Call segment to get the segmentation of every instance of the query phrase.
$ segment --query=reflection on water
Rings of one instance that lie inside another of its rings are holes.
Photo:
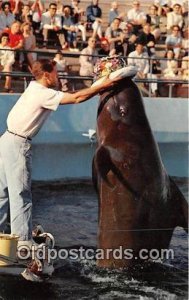
[[[83,300],[94,299],[104,300],[138,299],[142,300],[153,299],[188,299],[187,292],[187,273],[188,255],[187,236],[183,229],[176,227],[170,246],[174,251],[175,255],[174,259],[163,263],[147,263],[129,270],[114,270],[98,269],[94,260],[57,260],[55,263],[55,271],[52,277],[46,280],[42,283],[31,283],[26,281],[20,276],[0,276],[0,299],[11,299],[15,300],[20,299],[66,299],[71,300],[79,299]],[[34,219],[35,223],[40,223],[48,230],[55,234],[58,246],[70,248],[74,246],[95,247],[96,243],[97,219],[97,213],[98,205],[96,195],[90,183],[68,184],[57,183],[41,184],[35,184],[33,188],[34,202]],[[186,198],[188,198],[188,185],[186,180],[177,178],[176,181]]]

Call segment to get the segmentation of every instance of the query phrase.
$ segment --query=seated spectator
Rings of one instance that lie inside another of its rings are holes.
[[[118,3],[117,1],[113,1],[111,4],[111,9],[110,9],[108,18],[109,26],[112,23],[115,18],[117,18],[121,19],[122,22],[125,14],[124,13],[120,13],[118,9]]]
[[[142,27],[146,22],[147,17],[146,16],[145,11],[144,13],[141,9],[140,11],[140,2],[136,0],[134,0],[133,4],[133,8],[129,10],[127,14],[127,18],[129,23],[132,24],[133,29],[133,33],[136,35],[138,35],[139,31],[143,28]]]
[[[12,49],[17,50],[23,49],[24,38],[22,33],[21,32],[21,23],[18,21],[14,21],[9,29],[5,29],[4,33],[5,32],[8,33],[9,37],[9,44],[8,44]],[[22,66],[20,60],[20,53],[18,52],[16,52],[15,57],[15,61],[19,67],[20,69]]]
[[[42,1],[43,0],[34,0],[33,4],[31,5],[32,17],[32,26],[34,34],[35,34],[39,33],[42,19],[42,14],[44,11],[44,5]]]
[[[149,14],[147,14],[147,23],[149,23],[151,27],[151,32],[154,36],[156,41],[160,38],[161,34],[160,25],[160,16],[158,14],[158,10],[157,6],[153,5],[151,5],[150,8]]]
[[[168,50],[165,55],[165,58],[167,58],[167,60],[163,60],[161,66],[163,77],[168,78],[175,78],[178,71],[178,62],[179,61],[175,60],[175,56],[173,50]]]
[[[173,10],[173,8],[175,4],[179,4],[181,7],[181,12],[183,16],[188,12],[188,1],[186,0],[170,0],[170,6]]]
[[[77,46],[77,39],[76,41],[77,35],[77,28],[74,22],[74,17],[73,19],[72,13],[71,6],[65,6],[63,7],[62,26],[63,30],[65,39],[65,45],[64,43],[63,49],[68,48],[72,51],[78,51]]]
[[[137,41],[142,44],[145,45],[146,48],[149,56],[151,56],[155,54],[155,38],[153,34],[151,33],[151,29],[150,24],[146,23],[143,27],[143,30],[138,37]]]
[[[181,48],[182,56],[188,56],[189,54],[189,27],[187,27],[183,32],[183,36]]]
[[[61,0],[55,0],[54,3],[56,3],[57,7],[57,9],[56,13],[61,16],[62,16],[63,6],[63,1]]]
[[[175,57],[176,58],[178,59],[180,55],[181,50],[182,40],[180,33],[180,27],[176,25],[172,27],[172,33],[168,35],[165,41],[166,49],[169,50],[171,50],[170,49],[174,51]]]
[[[63,56],[63,53],[60,51],[56,53],[54,59],[52,59],[56,62],[56,66],[58,73],[59,76],[64,75],[68,75],[68,64],[66,60]],[[66,78],[59,78],[60,85],[60,89],[65,92],[68,91],[68,85],[67,87],[68,81]]]
[[[0,70],[4,72],[11,72],[12,70],[12,66],[14,63],[14,51],[11,51],[7,49],[12,49],[8,46],[9,42],[9,37],[8,33],[3,33],[0,39]],[[6,76],[5,79],[4,92],[9,93],[13,92],[11,89],[11,76]]]
[[[21,31],[24,37],[24,41],[23,46],[24,50],[29,50],[31,51],[36,49],[36,39],[33,33],[32,28],[30,24],[26,22],[21,25]],[[29,53],[24,53],[24,59],[30,68],[31,68],[34,62],[37,58],[37,56],[35,52],[27,52]]]
[[[128,56],[129,53],[135,51],[136,41],[137,41],[137,37],[136,35],[132,33],[132,27],[129,23],[128,25],[126,22],[124,27],[122,27],[124,38],[123,49],[124,47],[124,56]]]
[[[189,56],[186,56],[182,58],[181,67],[181,71],[180,73],[183,80],[189,80]]]
[[[108,39],[107,40],[104,36],[100,41],[100,49],[98,50],[98,54],[104,56],[110,56],[115,55],[115,49],[110,50],[110,45]]]
[[[20,21],[22,23],[26,22],[31,24],[29,25],[32,25],[32,13],[30,9],[30,6],[28,4],[24,4],[22,8],[21,12],[15,15],[16,20]]]
[[[80,76],[92,76],[93,74],[93,72],[94,66],[97,60],[97,57],[98,53],[96,49],[96,40],[92,37],[90,37],[88,41],[88,46],[81,51],[81,54],[79,58],[80,68],[80,72],[79,70]]]
[[[1,23],[0,27],[0,30],[2,30],[10,28],[12,24],[15,20],[15,16],[14,15],[11,11],[11,6],[9,2],[7,1],[5,2],[3,2],[1,7],[2,9],[2,11],[0,15],[0,20],[1,18],[0,23]]]
[[[157,73],[152,70],[151,74],[150,72],[149,74],[150,68],[148,57],[149,59],[149,57],[147,53],[144,48],[144,45],[138,42],[136,44],[136,50],[132,52],[128,55],[128,60],[127,58],[128,65],[133,65],[138,67],[138,71],[136,77],[140,78],[141,79],[147,78],[150,79],[157,79]],[[151,93],[152,91],[152,96],[157,96],[158,94],[158,89],[157,82],[153,82],[155,83],[150,83]]]
[[[106,37],[110,45],[110,50],[115,49],[115,53],[123,55],[124,49],[123,51],[124,35],[122,29],[119,27],[121,22],[122,21],[118,18],[115,18],[111,24],[107,29],[105,33],[105,37]]]
[[[138,68],[137,77],[142,78],[146,78],[149,71],[149,63],[148,59],[149,57],[147,53],[144,49],[144,45],[139,43],[137,43],[136,46],[135,51],[129,53],[127,61],[129,66],[130,65],[137,66]]]
[[[100,40],[102,37],[102,25],[101,27],[102,19],[102,11],[98,4],[100,2],[97,0],[92,0],[92,1],[91,5],[87,7],[86,12],[88,26],[92,25],[93,33],[92,38],[93,36],[93,39],[97,38],[95,37],[98,36]]]
[[[170,0],[154,0],[154,6],[155,4],[158,8],[158,15],[161,16],[167,16],[167,13],[171,11],[170,2]]]
[[[181,29],[182,28],[184,23],[184,19],[182,15],[181,9],[181,5],[179,4],[175,4],[173,7],[173,11],[168,13],[167,16],[167,27],[168,33],[174,25],[178,25]]]
[[[85,42],[86,42],[86,26],[84,24],[84,19],[83,21],[84,14],[84,10],[81,8],[79,6],[80,1],[78,0],[72,0],[72,6],[74,22],[77,29],[81,31],[82,37],[82,41]]]
[[[64,40],[63,35],[61,31],[62,27],[62,24],[60,15],[56,14],[57,6],[56,4],[52,3],[50,3],[49,6],[48,11],[43,13],[42,16],[42,20],[41,24],[42,28],[42,32],[44,39],[43,46],[46,47],[50,39],[56,37],[56,39],[58,39],[62,47],[63,47],[64,43]]]
[[[9,45],[12,49],[16,50],[18,49],[22,49],[23,47],[24,38],[22,33],[21,32],[21,23],[18,21],[14,21],[11,26],[10,28],[4,30],[4,32],[8,33],[9,37]]]

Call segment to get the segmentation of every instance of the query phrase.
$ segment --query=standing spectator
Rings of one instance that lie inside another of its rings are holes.
[[[82,19],[84,15],[84,10],[81,8],[79,6],[80,1],[78,0],[72,0],[72,6],[74,21],[76,28],[81,31],[82,37],[82,41],[85,42],[86,42],[86,26],[84,25],[84,21]]]
[[[61,45],[63,47],[64,42],[63,35],[61,31],[62,27],[62,24],[60,15],[56,14],[57,6],[55,3],[50,3],[49,6],[48,11],[42,14],[42,23],[41,21],[42,28],[42,32],[44,39],[43,46],[46,47],[50,38],[54,38],[54,37],[58,38]]]
[[[79,72],[81,76],[92,76],[93,74],[93,72],[94,66],[97,60],[97,57],[94,57],[98,55],[98,53],[96,49],[96,40],[92,37],[90,37],[88,41],[88,46],[81,51],[81,54],[79,58],[80,66],[80,72]]]
[[[97,35],[98,36],[100,40],[102,37],[102,25],[101,27],[102,19],[102,11],[98,4],[100,2],[97,0],[92,0],[92,1],[91,5],[87,7],[86,11],[87,19],[88,24],[92,24],[93,33],[92,38],[93,36],[93,40]]]
[[[137,41],[146,46],[147,50],[149,56],[151,56],[155,54],[155,38],[153,34],[151,33],[151,29],[150,24],[146,23],[143,27],[143,31],[140,34],[137,40]]]
[[[133,8],[128,11],[127,16],[128,22],[132,25],[133,29],[133,33],[137,35],[142,28],[142,27],[146,22],[147,17],[146,16],[145,11],[144,13],[141,9],[140,11],[140,2],[136,0],[134,0],[133,4]]]
[[[74,22],[74,19],[72,13],[71,6],[66,5],[66,6],[63,7],[62,26],[64,34],[65,39],[65,43],[63,47],[63,49],[68,48],[72,51],[78,51],[77,46],[77,39],[76,41],[77,35],[77,28]]]
[[[7,1],[8,2],[3,2],[1,8],[2,6],[2,11],[0,15],[1,21],[0,20],[1,24],[1,30],[10,28],[12,24],[15,20],[15,18],[14,14],[12,14],[11,10],[11,6],[9,2]]]
[[[59,52],[57,52],[53,60],[56,62],[56,68],[58,72],[58,74],[59,76],[64,75],[64,76],[68,75],[68,63],[64,57],[63,58],[63,54],[60,50]],[[60,84],[60,89],[64,92],[68,91],[68,85],[67,87],[68,81],[66,78],[59,78]]]
[[[158,8],[158,15],[161,16],[167,16],[167,13],[171,11],[170,4],[170,0],[154,0],[154,6],[155,4]]]
[[[9,37],[8,33],[3,33],[0,39],[0,70],[4,72],[11,72],[12,70],[12,66],[14,62],[14,51],[11,51],[7,49],[12,49],[8,46],[9,42]],[[4,92],[9,93],[13,92],[11,89],[11,76],[6,76],[5,79]]]
[[[34,0],[33,4],[31,5],[32,17],[32,26],[34,33],[35,34],[39,33],[42,19],[42,14],[44,10],[44,5],[42,1],[43,0]]]
[[[166,49],[168,50],[173,49],[175,55],[175,59],[176,58],[178,59],[180,55],[182,43],[182,40],[180,32],[180,27],[176,25],[172,27],[172,32],[169,36],[168,34],[167,37],[165,41]]]
[[[23,46],[24,50],[29,50],[31,51],[36,49],[36,39],[32,31],[32,28],[30,24],[26,22],[21,25],[21,31],[23,35],[24,39],[24,43]],[[25,60],[30,68],[31,68],[34,62],[37,58],[37,56],[35,52],[28,52],[24,54],[24,55],[26,59]]]
[[[160,25],[160,16],[158,14],[158,10],[157,6],[153,5],[150,6],[149,14],[147,14],[147,24],[148,22],[151,26],[152,33],[154,36],[156,41],[160,38],[161,34]]]
[[[107,29],[105,33],[105,36],[110,44],[110,50],[115,49],[115,53],[123,55],[123,49],[124,35],[122,30],[120,27],[121,20],[119,18],[115,18],[111,24]]]
[[[168,13],[167,16],[167,28],[168,32],[169,32],[171,28],[175,25],[177,25],[181,28],[183,27],[184,23],[184,19],[182,15],[181,9],[181,5],[179,4],[175,4],[173,7],[173,11]]]

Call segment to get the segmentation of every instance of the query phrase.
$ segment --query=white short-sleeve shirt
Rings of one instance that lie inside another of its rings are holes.
[[[47,119],[51,112],[56,110],[60,103],[64,95],[64,92],[53,90],[55,89],[48,88],[42,85],[36,81],[32,81],[13,107],[8,116],[7,121],[8,130],[17,134],[29,137],[35,136],[42,126],[46,119]]]

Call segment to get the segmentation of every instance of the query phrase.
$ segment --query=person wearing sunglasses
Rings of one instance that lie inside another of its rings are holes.
[[[58,42],[58,40],[63,48],[64,42],[64,36],[61,30],[62,28],[61,16],[60,15],[56,13],[57,9],[57,7],[56,3],[50,3],[49,6],[48,11],[43,13],[42,15],[42,19],[41,24],[43,37],[44,39],[43,46],[46,47],[49,41],[54,39],[55,36],[56,38],[56,42]]]

